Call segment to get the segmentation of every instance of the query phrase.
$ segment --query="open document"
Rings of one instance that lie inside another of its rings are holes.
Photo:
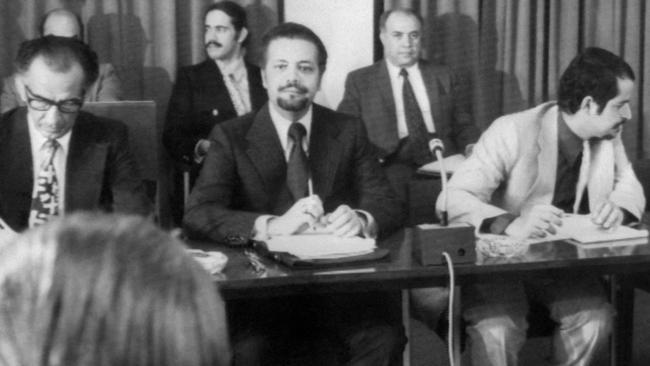
[[[445,168],[448,174],[453,174],[458,167],[465,161],[465,156],[461,154],[455,154],[444,158]],[[430,175],[440,175],[441,168],[440,167],[440,162],[437,160],[430,163],[426,164],[422,166],[418,169],[418,173]]]
[[[648,230],[635,229],[627,226],[622,226],[612,229],[603,229],[591,221],[590,215],[579,215],[569,214],[562,218],[562,225],[558,229],[558,233],[554,235],[549,235],[542,239],[532,239],[530,243],[558,240],[564,240],[569,239],[581,244],[602,243],[610,243],[614,245],[619,242],[628,246],[633,241],[647,241],[648,237]]]
[[[340,258],[362,255],[373,252],[376,248],[376,243],[374,239],[358,237],[344,238],[329,234],[298,234],[300,235],[282,236],[277,236],[265,241],[269,251],[274,252],[282,252],[289,253],[301,259],[317,259]]]

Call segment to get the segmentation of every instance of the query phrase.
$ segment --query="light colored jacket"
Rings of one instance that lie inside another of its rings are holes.
[[[470,223],[478,228],[484,219],[500,215],[508,212],[519,216],[536,204],[552,204],[556,180],[558,153],[558,139],[557,124],[559,110],[555,102],[549,102],[524,111],[500,117],[485,131],[474,148],[473,153],[458,169],[450,180],[448,190],[448,213],[450,221]],[[599,202],[607,198],[639,219],[645,207],[644,193],[627,157],[620,135],[611,140],[602,140],[591,144],[591,157],[587,183],[590,209],[594,209]],[[437,209],[441,211],[442,193],[437,200]]]

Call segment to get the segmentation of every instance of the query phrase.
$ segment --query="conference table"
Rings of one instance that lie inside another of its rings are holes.
[[[340,267],[292,269],[267,258],[261,260],[264,270],[254,267],[242,248],[232,248],[206,243],[193,242],[191,246],[207,250],[219,250],[228,256],[229,261],[223,272],[214,276],[225,299],[233,299],[318,293],[354,292],[380,290],[399,290],[436,285],[446,285],[449,277],[447,265],[422,266],[412,255],[414,243],[414,230],[408,227],[378,242],[378,247],[389,249],[390,254],[383,260]],[[487,256],[478,251],[475,262],[454,264],[454,269],[457,285],[478,281],[514,278],[521,278],[550,275],[569,278],[579,273],[607,276],[611,290],[611,298],[619,316],[631,313],[629,301],[625,303],[626,308],[621,308],[617,302],[620,286],[618,282],[619,275],[627,275],[648,271],[650,267],[650,244],[616,245],[578,245],[563,240],[529,245],[512,257]],[[616,326],[612,338],[612,364],[625,364],[630,361],[631,343],[631,330]],[[629,326],[629,319],[624,323]]]

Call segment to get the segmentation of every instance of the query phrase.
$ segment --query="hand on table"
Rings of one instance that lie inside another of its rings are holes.
[[[362,233],[364,222],[358,213],[346,205],[340,205],[336,210],[324,217],[322,221],[325,225],[325,229],[335,235],[341,237],[352,237]]]
[[[324,213],[322,202],[317,195],[313,195],[301,199],[295,202],[293,206],[283,215],[269,221],[268,226],[268,234],[272,236],[277,235],[290,235],[302,232],[320,220]]]
[[[611,201],[603,201],[597,205],[597,207],[591,215],[591,220],[597,225],[604,229],[613,229],[617,227],[622,223],[624,216],[622,209]]]
[[[562,226],[562,221],[563,211],[558,208],[551,205],[534,205],[532,209],[523,214],[516,219],[506,228],[505,233],[510,236],[523,239],[528,238],[541,238],[545,237],[549,234],[557,234],[557,227]]]

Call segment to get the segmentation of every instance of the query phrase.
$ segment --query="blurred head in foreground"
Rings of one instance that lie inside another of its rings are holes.
[[[187,254],[179,242],[144,219],[132,216],[116,216],[85,214],[74,214],[27,232],[0,249],[0,365],[59,365],[63,366],[88,365],[153,366],[178,365],[189,366],[227,365],[231,361],[224,305],[208,273]]]

